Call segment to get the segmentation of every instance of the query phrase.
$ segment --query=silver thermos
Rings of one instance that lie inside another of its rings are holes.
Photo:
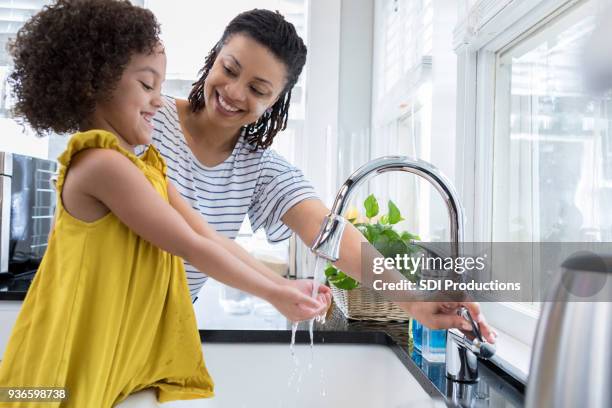
[[[560,273],[556,274],[547,302],[543,303],[542,312],[538,324],[532,356],[526,398],[526,408],[573,408],[577,407],[592,408],[610,408],[612,404],[612,254],[599,255],[589,252],[571,256],[562,264]]]

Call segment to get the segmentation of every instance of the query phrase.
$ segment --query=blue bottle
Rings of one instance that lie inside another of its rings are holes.
[[[441,362],[445,360],[446,344],[446,330],[433,330],[423,326],[422,333],[422,352],[423,358],[431,362]]]
[[[421,352],[422,348],[422,332],[423,328],[422,324],[415,319],[412,319],[412,330],[413,344],[414,348],[420,352]]]

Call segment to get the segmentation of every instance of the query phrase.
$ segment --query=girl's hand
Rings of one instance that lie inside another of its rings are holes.
[[[484,316],[480,311],[479,303],[474,302],[405,302],[400,304],[403,309],[424,325],[432,329],[439,329],[458,328],[467,332],[471,332],[471,326],[469,322],[457,314],[457,309],[463,305],[467,308],[475,322],[477,322],[482,335],[489,343],[495,343],[495,339],[497,334],[486,322]]]
[[[310,279],[299,279],[295,280],[286,280],[287,285],[292,286],[296,288],[301,292],[308,296],[312,295],[314,280]],[[325,305],[325,310],[324,312],[325,314],[331,305],[332,294],[330,288],[323,284],[319,284],[316,299],[321,303]]]
[[[326,304],[314,299],[310,297],[310,293],[306,294],[291,285],[278,285],[267,300],[280,312],[288,319],[293,322],[297,322],[311,319],[318,315],[322,314],[326,309]]]

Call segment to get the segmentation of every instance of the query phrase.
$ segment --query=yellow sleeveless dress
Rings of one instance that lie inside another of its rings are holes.
[[[87,148],[113,149],[125,155],[140,169],[159,194],[167,201],[166,163],[152,145],[140,158],[120,147],[116,137],[107,131],[94,130],[74,135],[59,160],[61,167],[57,184],[58,198],[55,226],[42,262],[25,299],[0,366],[0,387],[66,387],[69,399],[59,402],[17,403],[0,402],[0,407],[54,407],[101,408],[112,407],[132,393],[147,388],[155,388],[159,402],[213,397],[213,384],[204,363],[199,335],[187,284],[182,260],[154,246],[134,233],[112,213],[90,223],[73,218],[63,207],[60,198],[66,173],[75,154]]]

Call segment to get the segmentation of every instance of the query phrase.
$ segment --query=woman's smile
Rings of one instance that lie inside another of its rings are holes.
[[[242,110],[235,106],[231,101],[224,97],[217,91],[215,91],[216,99],[216,107],[219,112],[224,115],[229,116],[234,116],[242,112]]]
[[[204,98],[207,103],[208,119],[215,122],[217,126],[232,128],[234,133],[241,127],[256,122],[267,109],[274,104],[286,84],[286,65],[265,47],[245,34],[234,34],[224,45],[216,59],[204,84]]]

